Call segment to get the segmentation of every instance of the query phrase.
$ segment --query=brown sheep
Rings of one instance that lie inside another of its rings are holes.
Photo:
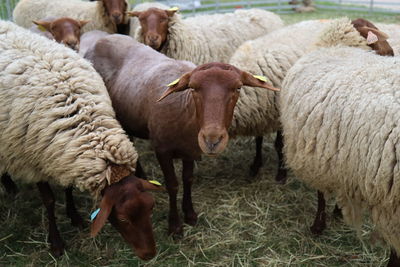
[[[220,63],[208,63],[197,67],[190,62],[174,60],[128,37],[119,35],[111,35],[97,41],[92,48],[88,49],[85,57],[91,61],[106,83],[118,119],[128,133],[141,138],[150,139],[155,150],[156,155],[164,175],[170,200],[169,223],[169,234],[182,234],[182,224],[178,214],[176,199],[178,190],[178,183],[173,164],[173,158],[182,158],[183,168],[183,196],[182,207],[184,214],[184,221],[192,226],[197,223],[197,215],[192,206],[191,189],[193,177],[194,160],[200,159],[202,153],[213,156],[217,155],[225,149],[229,138],[227,130],[231,124],[234,107],[239,96],[240,88],[245,85],[260,87],[272,90],[278,90],[268,84],[261,78],[242,71],[231,65]],[[166,84],[172,81],[169,85],[166,91]]]
[[[65,17],[60,18],[50,18],[34,21],[32,22],[37,25],[30,28],[35,32],[42,32],[48,39],[53,39],[59,43],[64,44],[74,50],[78,51],[79,47],[81,31],[82,27],[90,21],[84,20],[79,21],[71,18]]]

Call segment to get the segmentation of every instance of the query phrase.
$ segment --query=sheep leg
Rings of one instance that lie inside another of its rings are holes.
[[[333,211],[333,217],[339,219],[343,217],[341,209],[339,208],[337,204],[336,204]]]
[[[7,193],[12,195],[16,195],[18,193],[18,189],[16,185],[8,174],[9,173],[4,173],[1,178],[1,181]]]
[[[168,154],[160,153],[156,153],[156,155],[160,165],[165,178],[166,187],[169,195],[169,221],[168,234],[175,236],[183,234],[183,229],[178,212],[177,205],[178,181],[175,172],[172,156]]]
[[[139,159],[137,162],[135,175],[140,178],[147,179],[147,177],[144,171],[144,170],[141,165],[139,161]]]
[[[277,174],[275,180],[279,183],[284,184],[286,183],[287,175],[287,170],[284,165],[284,161],[283,148],[284,143],[283,136],[281,131],[277,131],[277,134],[275,142],[275,147],[278,157],[278,169]]]
[[[262,165],[262,150],[263,136],[259,136],[255,138],[256,146],[256,154],[253,161],[252,165],[250,167],[250,175],[251,177],[255,177],[258,173]]]
[[[311,232],[316,235],[317,235],[321,234],[326,227],[326,218],[325,205],[326,205],[324,196],[322,192],[318,191],[318,204],[317,213],[313,224],[310,228]]]
[[[62,256],[64,249],[64,243],[61,237],[57,228],[56,222],[56,218],[54,212],[55,200],[54,195],[50,186],[47,182],[38,182],[37,184],[43,203],[47,210],[48,214],[49,232],[48,241],[50,244],[50,249],[52,254],[56,257]]]
[[[75,206],[73,197],[72,193],[73,187],[71,186],[65,189],[66,203],[66,212],[67,216],[71,219],[71,225],[77,227],[82,230],[84,227],[84,222],[82,218],[78,212]]]
[[[400,258],[398,257],[396,252],[392,249],[391,252],[389,260],[387,267],[399,267],[400,265]]]
[[[191,189],[193,181],[193,177],[194,161],[192,160],[182,160],[183,166],[182,175],[183,183],[183,187],[184,193],[183,191],[182,209],[184,213],[184,219],[185,223],[186,223],[193,226],[197,223],[197,213],[194,211],[193,206],[191,193]]]

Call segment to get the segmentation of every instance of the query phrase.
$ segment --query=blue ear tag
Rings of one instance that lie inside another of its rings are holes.
[[[96,217],[100,211],[100,208],[99,208],[93,212],[90,216],[90,220],[93,221]]]

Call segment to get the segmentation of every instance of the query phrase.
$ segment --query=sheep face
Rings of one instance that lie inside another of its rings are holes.
[[[191,88],[196,110],[197,123],[199,127],[198,140],[199,146],[203,153],[210,155],[216,155],[222,152],[228,143],[229,137],[227,129],[231,126],[234,108],[239,97],[240,93],[240,89],[243,85],[264,87],[273,90],[279,90],[270,86],[265,82],[256,78],[252,75],[246,72],[242,71],[231,65],[220,63],[208,63],[195,68],[192,72],[184,74],[176,83],[172,84],[166,92],[161,96],[160,101],[168,95],[174,92]]]
[[[140,258],[144,260],[148,260],[152,258],[156,255],[156,247],[153,232],[151,218],[154,203],[154,199],[151,194],[146,191],[151,190],[163,190],[163,188],[152,184],[145,180],[137,178],[133,174],[117,182],[112,184],[104,189],[99,212],[95,218],[91,227],[91,237],[96,236],[108,219],[113,226],[117,229],[125,240],[132,248],[135,254]]]
[[[368,44],[372,49],[376,51],[376,53],[382,56],[395,56],[392,48],[387,41],[388,37],[385,33],[381,32],[374,24],[367,20],[360,18],[359,19],[353,20],[352,23],[354,27],[360,34],[362,36],[367,40]],[[370,41],[370,38],[375,38],[375,39]]]
[[[154,50],[159,51],[161,50],[167,39],[168,31],[169,18],[175,14],[176,10],[164,10],[156,8],[150,8],[147,10],[142,12],[136,11],[128,12],[128,15],[135,17],[138,17],[141,27],[141,33],[145,44],[153,48]]]
[[[127,4],[125,0],[100,0],[102,1],[106,11],[109,16],[111,21],[116,25],[122,24],[124,21],[125,12],[127,11]]]
[[[88,23],[88,21],[78,21],[67,17],[63,17],[52,21],[33,21],[36,25],[40,26],[52,34],[52,35],[56,41],[65,45],[69,47],[74,50],[78,51],[80,42],[81,29],[84,25]]]

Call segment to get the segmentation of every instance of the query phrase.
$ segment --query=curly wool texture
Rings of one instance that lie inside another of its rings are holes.
[[[107,90],[101,78],[89,63],[70,49],[8,22],[0,21],[0,172],[8,171],[14,178],[31,183],[42,181],[51,181],[64,186],[74,185],[81,190],[87,190],[96,196],[107,183],[116,182],[115,177],[111,177],[112,165],[118,164],[134,172],[137,154],[132,144],[116,119]]]
[[[51,16],[58,17],[69,17],[78,20],[89,20],[91,21],[82,28],[81,33],[82,33],[94,30],[99,30],[111,33],[117,32],[116,25],[112,22],[107,14],[102,1],[88,2],[77,0],[21,0],[14,9],[13,14],[13,18],[16,24],[25,28],[29,28],[33,25],[32,20],[39,20],[43,18]],[[126,16],[126,21],[123,23],[128,23],[128,19]]]
[[[210,62],[220,62],[227,63],[237,48],[244,42],[266,34],[282,27],[283,23],[279,16],[271,12],[259,9],[251,9],[247,10],[237,10],[233,13],[195,16],[183,20],[179,14],[175,14],[170,20],[169,25],[169,33],[165,44],[160,52],[174,59],[190,61],[198,65]],[[144,43],[141,27],[136,30],[135,38],[140,42]]]
[[[318,45],[334,45],[339,44],[355,46],[367,49],[371,49],[367,44],[365,40],[352,25],[350,19],[346,18],[331,20],[333,21],[323,20],[304,21],[293,25],[290,25],[254,40],[246,42],[236,50],[229,63],[253,74],[266,76],[274,86],[280,88],[288,70],[304,55],[316,49],[315,43],[319,41],[320,35],[322,40]],[[232,124],[230,131],[233,135],[256,136],[261,136],[276,131],[280,128],[279,117],[279,111],[277,107],[277,102],[279,97],[279,93],[274,92],[260,88],[248,87],[243,87],[238,101],[235,108]]]
[[[157,2],[143,2],[145,3],[141,3],[135,6],[132,11],[145,11],[150,8],[157,8],[165,10],[169,9],[170,7],[164,4]],[[130,30],[129,35],[133,37],[135,36],[135,34],[136,30],[140,27],[140,23],[137,17],[131,17],[130,20]]]
[[[281,118],[285,140],[284,150],[287,164],[301,180],[326,194],[335,196],[338,203],[342,208],[343,215],[347,223],[360,227],[364,211],[369,211],[373,222],[386,241],[400,254],[400,176],[400,128],[398,122],[398,115],[400,111],[400,58],[384,57],[357,48],[336,47],[320,49],[305,56],[292,67],[285,78],[280,98]]]
[[[393,49],[395,56],[400,56],[400,25],[398,24],[390,24],[378,23],[376,24],[375,24],[381,31],[389,35],[389,39],[387,40],[390,45]]]

